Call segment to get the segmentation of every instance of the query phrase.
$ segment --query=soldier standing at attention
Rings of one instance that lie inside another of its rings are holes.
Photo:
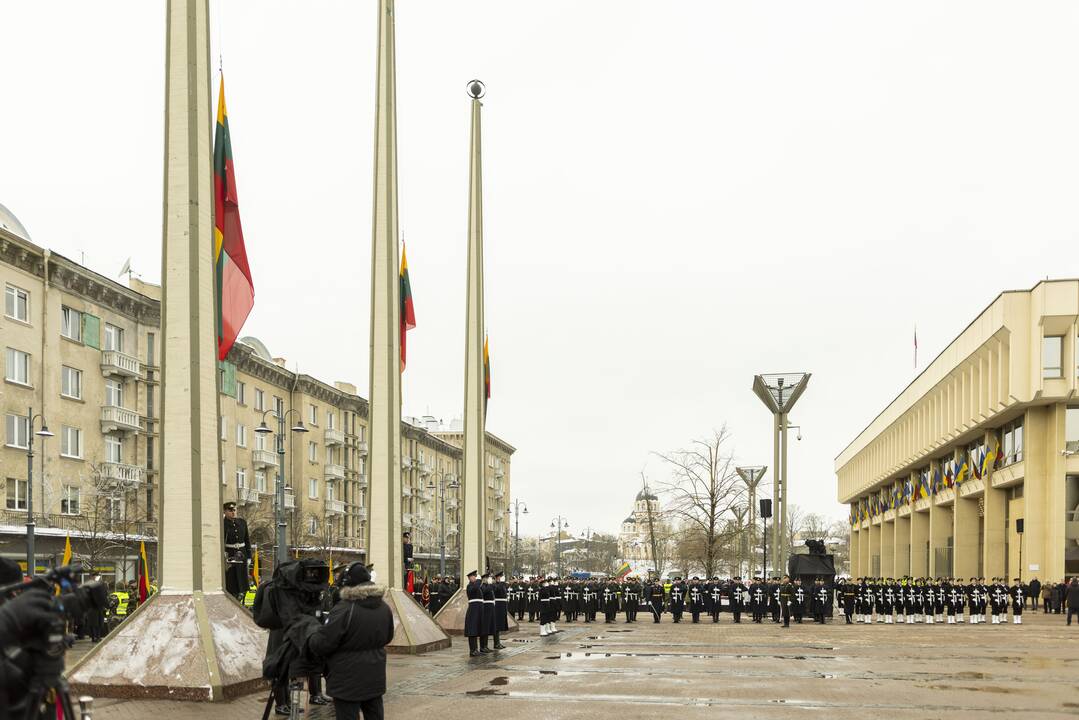
[[[753,622],[758,624],[762,623],[767,602],[766,597],[766,588],[761,577],[755,577],[750,587],[751,606],[752,612]]]
[[[494,574],[492,585],[495,603],[495,610],[493,628],[494,650],[506,649],[500,640],[500,633],[509,631],[508,616],[508,590],[507,585],[503,580],[504,574],[501,570]]]
[[[806,590],[802,585],[801,578],[797,576],[794,580],[794,599],[791,607],[797,624],[802,624],[807,597]]]
[[[782,616],[784,628],[789,628],[791,613],[791,608],[794,601],[794,586],[791,584],[789,576],[784,576],[777,589],[778,597],[778,602]]]
[[[737,576],[733,578],[731,585],[732,590],[731,593],[732,611],[735,623],[740,625],[740,617],[748,602],[748,596],[749,592],[746,586],[742,582],[742,578]]]
[[[478,642],[482,636],[483,647],[486,648],[487,640],[483,632],[483,595],[477,575],[477,571],[473,570],[467,574],[466,596],[468,601],[464,625],[464,633],[467,638],[471,657],[475,657],[490,651],[485,649],[481,651]]]
[[[700,620],[700,615],[704,605],[704,598],[701,586],[699,582],[699,577],[694,576],[691,580],[688,590],[688,599],[689,611],[691,615],[693,624],[698,624]]]
[[[670,608],[674,623],[680,623],[684,610],[685,588],[680,577],[676,577],[674,583],[672,583],[670,593]]]
[[[657,579],[648,584],[648,599],[653,613],[654,623],[660,623],[660,618],[663,612],[664,606],[664,588],[662,582]]]
[[[226,589],[229,594],[242,601],[243,594],[246,592],[248,575],[247,564],[251,556],[251,546],[246,521],[238,517],[236,511],[236,503],[230,501],[223,504],[224,514],[223,524],[224,532],[224,546],[227,564],[226,578]]]
[[[635,578],[627,578],[623,588],[624,607],[627,623],[636,623],[636,616],[641,600],[641,585],[637,582]]]

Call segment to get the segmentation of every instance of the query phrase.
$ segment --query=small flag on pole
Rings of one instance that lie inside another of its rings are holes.
[[[138,593],[139,603],[142,604],[146,600],[150,593],[149,571],[145,545],[145,541],[140,541],[140,555],[139,570]]]
[[[400,274],[400,368],[403,373],[406,366],[406,337],[407,331],[416,328],[416,321],[409,277],[405,248],[402,243]]]
[[[61,565],[66,566],[70,564],[72,557],[72,548],[70,538],[68,535],[65,542],[65,547],[62,559]]]
[[[254,557],[252,571],[252,575],[257,586],[260,582],[259,552],[256,546]]]
[[[491,395],[491,374],[488,337],[485,334],[483,355],[484,371],[485,398],[484,405],[484,414],[486,418],[487,405]]]

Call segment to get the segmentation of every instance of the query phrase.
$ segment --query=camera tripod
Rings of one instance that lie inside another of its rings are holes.
[[[12,720],[20,717],[27,720],[90,720],[89,698],[79,698],[80,710],[76,711],[71,699],[71,691],[66,679],[59,673],[62,669],[62,656],[56,658],[46,655],[38,655],[32,675],[28,684],[25,706],[20,714],[12,713]]]

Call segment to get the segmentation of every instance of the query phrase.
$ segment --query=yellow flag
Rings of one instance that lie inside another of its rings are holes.
[[[62,566],[66,566],[70,564],[72,557],[72,549],[70,539],[70,535],[66,539],[64,552],[61,564]]]
[[[334,585],[333,561],[332,560],[332,551],[329,556],[329,584]]]
[[[256,546],[253,564],[252,572],[256,585],[260,584],[259,561],[259,552]]]

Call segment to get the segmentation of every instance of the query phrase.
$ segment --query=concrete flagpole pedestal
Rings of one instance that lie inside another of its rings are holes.
[[[487,569],[486,540],[485,424],[486,400],[483,353],[485,325],[484,318],[483,204],[481,110],[485,88],[482,82],[475,80],[468,82],[467,91],[471,99],[470,168],[468,224],[463,450],[462,516],[460,588],[436,617],[436,621],[449,634],[460,635],[463,631],[467,600],[463,591],[467,582],[466,573],[476,570],[482,573]]]
[[[371,286],[368,467],[370,475],[367,562],[374,565],[377,581],[387,586],[385,600],[393,612],[395,621],[395,638],[386,651],[412,654],[447,648],[452,642],[430,616],[404,589],[404,564],[402,538],[401,419],[401,376],[399,334],[400,304],[395,62],[394,0],[379,0],[376,118],[375,122],[373,227],[371,253]]]
[[[247,610],[223,591],[221,488],[219,473],[217,369],[214,322],[212,151],[208,0],[169,0],[167,14],[166,122],[162,326],[162,441],[159,563],[161,589],[67,673],[77,692],[108,697],[220,701],[266,688],[260,671],[268,634],[254,624]]]

